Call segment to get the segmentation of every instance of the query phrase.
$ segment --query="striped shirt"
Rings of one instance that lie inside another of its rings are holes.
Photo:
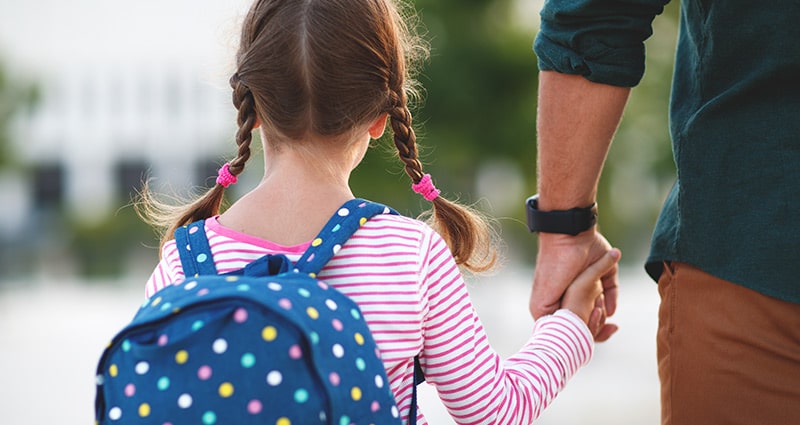
[[[471,302],[463,277],[443,239],[426,224],[410,218],[394,215],[378,215],[367,222],[347,241],[320,273],[318,277],[350,297],[359,305],[379,347],[400,411],[407,415],[410,407],[413,382],[413,359],[418,353],[428,383],[436,387],[441,400],[458,424],[527,424],[535,420],[577,370],[589,361],[594,347],[592,337],[586,325],[573,313],[563,310],[538,320],[528,341],[518,353],[504,360],[491,348],[481,322]],[[296,262],[311,243],[283,246],[223,227],[214,217],[205,221],[205,229],[218,273],[225,273],[239,269],[263,255],[283,253]],[[148,297],[165,286],[185,279],[174,240],[164,245],[161,260],[147,283],[146,293]],[[427,424],[420,411],[417,423]]]

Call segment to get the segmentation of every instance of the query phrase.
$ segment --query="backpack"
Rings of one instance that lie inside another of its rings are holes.
[[[175,234],[186,280],[158,291],[140,308],[130,324],[119,332],[104,351],[97,367],[96,423],[100,425],[122,424],[217,425],[275,424],[279,425],[334,424],[400,424],[400,417],[377,346],[356,303],[340,292],[314,277],[362,223],[377,214],[396,212],[380,204],[356,199],[346,202],[330,220],[295,265],[283,255],[267,255],[230,274],[217,275],[202,220],[178,229]],[[416,400],[412,400],[411,422],[416,420]],[[415,358],[415,375],[420,375],[419,362]]]

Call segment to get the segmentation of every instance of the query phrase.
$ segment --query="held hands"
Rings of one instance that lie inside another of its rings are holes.
[[[601,281],[601,277],[612,270],[616,270],[621,253],[618,249],[611,249],[577,276],[566,290],[561,301],[561,306],[573,312],[584,321],[597,341],[607,340],[617,329],[616,325],[604,323],[607,315]]]
[[[583,316],[586,309],[579,306],[570,309],[586,320],[590,317],[599,323],[589,323],[595,338],[598,342],[607,340],[617,329],[616,325],[604,324],[605,316],[612,316],[616,309],[618,286],[618,272],[617,263],[619,256],[619,250],[612,250],[607,240],[599,233],[592,229],[575,236],[545,233],[539,234],[539,250],[534,278],[534,282],[529,305],[532,316],[536,318],[552,313],[562,307],[566,307],[562,302],[562,297],[572,284],[582,283],[579,288],[592,288],[597,282],[601,289],[602,296],[591,297],[592,306],[597,303],[603,306],[592,315],[590,310]],[[570,294],[570,303],[574,299]]]

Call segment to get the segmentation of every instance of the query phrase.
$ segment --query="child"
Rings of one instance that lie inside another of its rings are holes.
[[[162,240],[162,259],[146,285],[147,296],[184,277],[174,240],[170,240],[175,228],[203,218],[217,271],[231,272],[266,254],[284,253],[295,262],[332,214],[354,196],[348,185],[350,174],[364,156],[371,139],[381,138],[388,118],[400,158],[417,192],[433,203],[432,228],[418,220],[384,213],[366,222],[324,268],[318,277],[358,302],[379,347],[401,413],[408,416],[414,378],[414,357],[418,355],[428,383],[434,386],[456,423],[531,423],[579,368],[588,362],[594,347],[588,321],[597,330],[603,320],[598,277],[616,265],[619,254],[615,249],[580,275],[562,300],[564,309],[539,320],[528,343],[515,355],[503,362],[491,348],[471,303],[458,266],[477,272],[491,267],[495,259],[487,225],[467,209],[444,199],[420,164],[406,98],[410,83],[408,63],[423,50],[410,34],[393,0],[256,0],[244,21],[231,85],[238,114],[237,156],[220,169],[216,186],[186,208],[166,209],[145,192],[142,206],[149,219],[167,229]],[[224,189],[237,180],[251,154],[251,134],[256,128],[262,132],[266,171],[259,185],[220,214],[220,205]],[[418,424],[426,421],[418,412]]]

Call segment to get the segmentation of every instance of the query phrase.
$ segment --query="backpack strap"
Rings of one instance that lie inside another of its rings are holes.
[[[358,228],[375,215],[386,213],[393,214],[398,214],[395,210],[378,203],[357,198],[344,203],[329,220],[297,263],[296,270],[311,274],[316,275]],[[204,226],[205,220],[200,220],[178,228],[175,232],[176,246],[178,250],[183,270],[186,277],[195,277],[201,275],[215,275],[217,272]],[[256,260],[257,264],[250,266],[254,270],[261,269],[263,261]],[[231,274],[245,274],[242,270]]]
[[[206,234],[204,226],[205,220],[200,220],[190,224],[177,228],[174,234],[184,274],[187,278],[202,275],[214,275],[218,273],[214,263],[209,243]]]
[[[356,198],[345,203],[331,218],[312,242],[308,249],[297,262],[295,266],[297,271],[304,272],[316,276],[325,265],[339,250],[344,243],[368,220],[378,214],[398,214],[395,210],[378,203]]]
[[[417,409],[417,386],[425,381],[425,377],[421,365],[419,358],[419,355],[414,357],[414,381],[412,391],[412,396],[409,416],[408,423],[410,425],[416,425]]]

